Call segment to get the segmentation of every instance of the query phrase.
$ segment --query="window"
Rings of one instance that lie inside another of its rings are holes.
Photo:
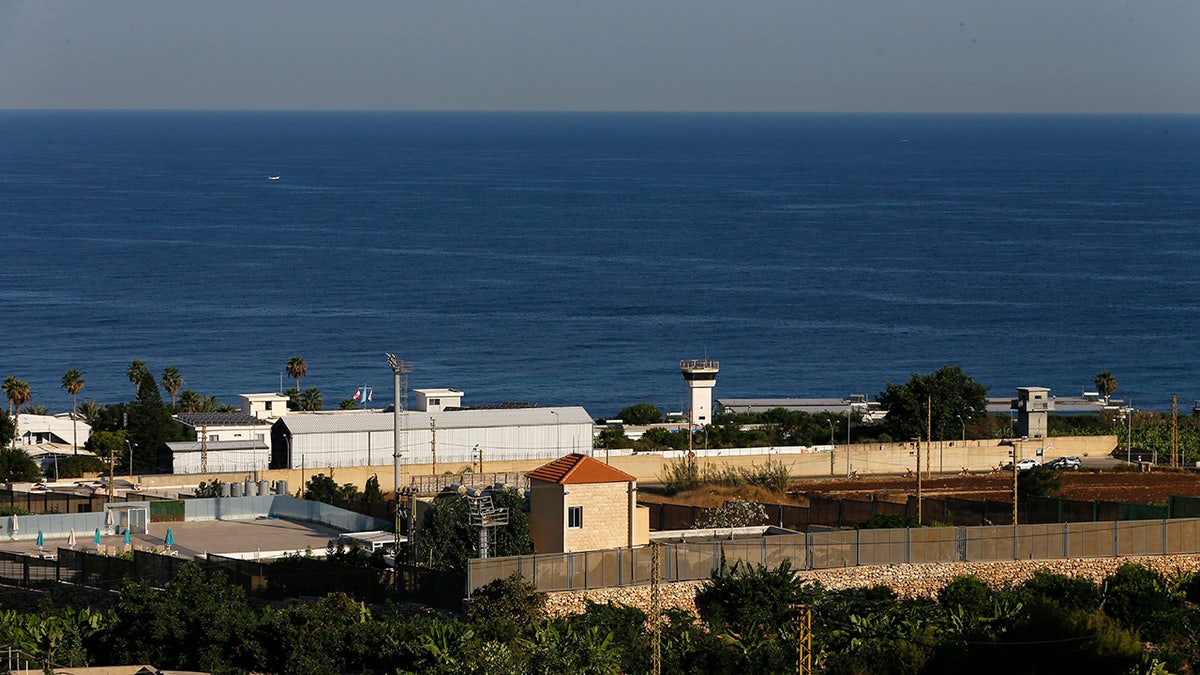
[[[432,405],[440,405],[440,399],[436,398],[433,398],[429,400],[429,404]]]
[[[582,528],[583,524],[583,506],[572,506],[568,508],[568,527],[574,529]]]
[[[265,410],[270,411],[272,410],[273,402],[274,401],[266,401],[265,404]]]
[[[219,440],[219,435],[217,434],[210,434],[208,438],[209,442],[218,442]]]

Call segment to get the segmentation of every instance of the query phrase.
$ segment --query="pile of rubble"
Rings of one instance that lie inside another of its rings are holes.
[[[1139,564],[1169,575],[1200,570],[1200,556],[1189,555],[1136,557],[922,564],[853,567],[797,572],[797,578],[819,583],[825,588],[835,590],[847,588],[880,585],[889,586],[904,598],[934,597],[941,588],[956,577],[974,575],[997,589],[1010,588],[1030,579],[1037,570],[1085,578],[1098,583],[1125,563]],[[647,585],[552,593],[548,594],[547,609],[552,617],[584,612],[589,601],[600,604],[612,602],[647,610],[651,607],[651,587]],[[707,581],[676,582],[660,585],[660,603],[663,608],[675,608],[695,613],[694,595]]]

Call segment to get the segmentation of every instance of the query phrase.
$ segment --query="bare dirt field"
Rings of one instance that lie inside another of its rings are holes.
[[[639,501],[657,503],[670,503],[715,507],[735,495],[750,501],[806,505],[809,494],[850,499],[874,499],[890,501],[902,501],[916,490],[916,478],[885,478],[868,477],[852,479],[818,479],[794,481],[786,495],[754,487],[733,488],[705,487],[668,497],[649,490],[641,490]],[[1127,471],[1085,471],[1062,471],[1060,491],[1056,495],[1069,499],[1113,501],[1148,504],[1165,503],[1170,495],[1200,496],[1200,473],[1189,471],[1172,471],[1160,470],[1150,473]],[[1010,473],[994,475],[973,475],[925,478],[922,482],[922,492],[929,497],[949,496],[966,499],[986,499],[1007,500],[1011,494],[1013,480]]]

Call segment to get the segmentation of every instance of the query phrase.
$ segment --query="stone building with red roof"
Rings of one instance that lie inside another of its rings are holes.
[[[583,454],[570,454],[527,473],[530,480],[530,530],[536,553],[557,553],[639,546],[649,543],[649,510],[637,505],[637,486],[635,477]]]

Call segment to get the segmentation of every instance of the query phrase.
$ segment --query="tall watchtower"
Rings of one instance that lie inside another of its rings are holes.
[[[1018,411],[1017,428],[1018,436],[1030,438],[1045,438],[1047,434],[1048,412],[1054,409],[1053,399],[1049,396],[1049,388],[1043,387],[1018,387],[1018,397],[1011,402],[1011,409]]]
[[[689,421],[692,426],[703,426],[712,422],[712,391],[715,386],[717,374],[719,370],[719,362],[712,360],[704,359],[702,360],[681,360],[680,367],[685,383],[689,390],[689,406],[688,411]]]

